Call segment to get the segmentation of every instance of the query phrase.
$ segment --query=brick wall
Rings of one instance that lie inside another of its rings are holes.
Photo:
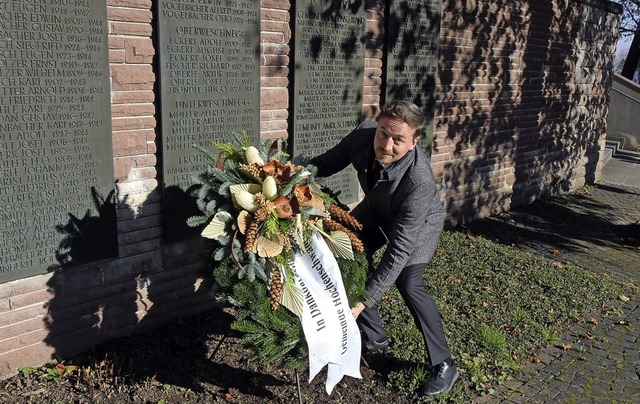
[[[442,5],[439,72],[434,130],[433,166],[447,210],[447,222],[451,225],[501,211],[552,194],[568,191],[599,178],[618,19],[606,0],[554,0],[546,2],[510,0],[465,1],[445,0]],[[38,365],[55,356],[74,354],[112,337],[155,326],[178,316],[213,307],[210,289],[198,281],[197,242],[167,245],[162,242],[162,202],[158,173],[158,131],[156,117],[156,55],[155,51],[152,0],[108,0],[110,77],[111,83],[113,158],[117,194],[118,258],[59,272],[0,284],[0,376],[12,375],[21,365]],[[289,47],[292,33],[289,25],[291,4],[288,0],[261,0],[261,137],[268,138],[286,137],[289,112]],[[375,117],[383,84],[384,1],[368,0],[363,108],[366,117]]]
[[[19,366],[42,364],[54,357],[63,357],[80,352],[111,337],[151,328],[182,315],[213,307],[215,302],[209,290],[198,278],[197,245],[186,243],[167,247],[162,240],[162,203],[158,174],[158,152],[155,92],[156,76],[152,0],[108,0],[107,4],[109,60],[110,64],[114,177],[117,191],[116,204],[119,258],[48,274],[0,284],[0,377],[15,374]]]
[[[552,1],[544,2],[505,0],[463,2],[446,0],[443,5],[440,45],[440,64],[437,108],[435,117],[433,166],[447,207],[449,225],[499,212],[549,195],[566,192],[599,179],[601,166],[612,64],[617,38],[617,16],[606,1]]]

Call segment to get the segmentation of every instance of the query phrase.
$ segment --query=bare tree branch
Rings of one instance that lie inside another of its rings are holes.
[[[619,3],[623,7],[623,12],[621,16],[619,31],[621,36],[627,36],[634,35],[638,29],[640,25],[640,0],[620,0]]]

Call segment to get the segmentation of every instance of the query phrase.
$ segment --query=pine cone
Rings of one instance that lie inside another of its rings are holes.
[[[251,164],[240,164],[240,169],[247,174],[253,178],[257,180],[261,180],[261,165],[257,164],[258,163],[255,163]]]
[[[255,219],[259,222],[263,222],[268,216],[272,214],[276,211],[276,207],[274,203],[270,201],[266,200],[265,199],[261,205],[261,208],[258,209],[255,214]]]
[[[269,296],[270,296],[271,306],[272,310],[276,310],[279,306],[281,298],[282,288],[282,282],[280,269],[278,267],[274,267],[271,278]]]
[[[352,245],[354,249],[358,252],[364,252],[364,246],[362,242],[353,232],[348,229],[343,225],[333,220],[329,219],[324,219],[323,224],[326,230],[331,231],[342,231],[347,234],[350,239]]]
[[[350,214],[336,205],[330,205],[329,212],[332,218],[345,225],[355,230],[362,230],[362,224]]]
[[[262,223],[252,218],[247,229],[246,234],[245,246],[244,250],[247,254],[253,251],[256,238],[260,223]]]

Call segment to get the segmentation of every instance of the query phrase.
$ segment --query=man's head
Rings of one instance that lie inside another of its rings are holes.
[[[424,116],[420,108],[410,101],[392,101],[384,105],[381,110],[378,120],[378,125],[374,141],[374,149],[377,161],[382,164],[390,164],[399,160],[403,157],[418,144],[420,132],[424,124]]]

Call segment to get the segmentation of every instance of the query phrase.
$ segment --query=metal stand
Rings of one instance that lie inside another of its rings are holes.
[[[301,404],[303,403],[302,398],[301,391],[299,374],[297,368],[294,371],[295,375],[296,385],[297,386],[298,402]]]
[[[225,340],[227,336],[227,334],[224,334],[212,352],[208,357],[207,359],[210,360],[214,357],[222,345]]]
[[[361,355],[361,359],[363,363],[366,368],[370,368],[370,367],[364,356]]]

